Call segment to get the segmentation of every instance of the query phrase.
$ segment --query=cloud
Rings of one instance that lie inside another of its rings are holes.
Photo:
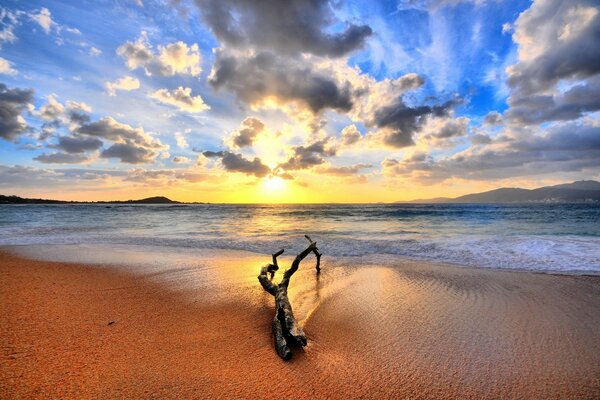
[[[265,127],[264,123],[258,119],[253,117],[247,117],[242,121],[240,129],[238,131],[234,131],[228,141],[232,145],[229,147],[237,148],[248,147],[252,146],[257,135],[264,131]]]
[[[374,167],[372,165],[368,164],[359,163],[354,165],[348,166],[338,166],[330,165],[316,168],[316,173],[323,174],[343,177],[348,176],[353,176],[359,174],[361,170],[370,168]]]
[[[76,181],[78,190],[82,188],[83,182],[89,182],[92,189],[97,189],[99,183],[104,180],[114,177],[120,178],[126,175],[125,171],[95,169],[85,168],[70,168],[50,169],[16,165],[12,166],[0,165],[0,186],[10,188],[10,189],[23,187],[34,188],[38,189],[52,187],[72,188]]]
[[[486,0],[400,0],[397,4],[397,11],[413,9],[422,10],[429,10],[441,7],[456,5],[463,2],[482,3]]]
[[[503,121],[502,116],[501,114],[495,111],[491,112],[489,112],[484,118],[484,124],[490,126],[496,126],[501,125]]]
[[[92,111],[90,106],[85,103],[81,102],[76,102],[68,100],[67,103],[67,115],[70,122],[75,126],[79,126],[86,123],[90,122],[90,117],[88,113]]]
[[[203,156],[207,158],[215,158],[220,159],[221,164],[226,171],[243,173],[249,175],[253,175],[257,177],[263,177],[269,174],[272,170],[262,162],[257,156],[251,161],[245,158],[240,154],[233,153],[228,151],[212,152],[214,151],[203,151]]]
[[[179,147],[183,149],[184,149],[190,146],[189,145],[184,135],[180,132],[176,132],[175,135],[176,142],[178,146]]]
[[[362,136],[356,125],[352,124],[343,128],[341,134],[341,138],[342,144],[346,146],[350,146],[357,143],[362,137]]]
[[[454,118],[451,117],[447,118],[431,118],[423,129],[425,138],[437,140],[442,140],[465,136],[467,133],[469,123],[469,119],[465,117]]]
[[[492,140],[489,135],[477,133],[473,135],[469,137],[469,138],[473,144],[478,145],[484,144],[488,144],[492,143]]]
[[[301,53],[308,53],[321,56],[340,57],[363,46],[364,42],[372,33],[371,27],[364,25],[357,25],[346,22],[343,28],[334,33],[326,32],[327,28],[339,22],[332,11],[333,4],[326,0],[306,1],[302,0],[290,1],[269,0],[258,2],[250,2],[242,0],[225,0],[219,1],[195,0],[205,22],[210,28],[221,43],[229,47],[247,49],[248,47],[264,50],[271,50],[279,54],[291,55]]]
[[[46,121],[53,121],[59,119],[64,113],[65,109],[63,105],[57,101],[55,95],[48,95],[48,102],[42,106],[40,108],[37,114],[40,118]]]
[[[329,143],[331,138],[327,137],[327,138],[315,141],[308,145],[295,146],[291,148],[292,155],[288,160],[278,166],[278,168],[286,171],[306,169],[325,163],[325,157],[335,156],[337,152],[337,148]]]
[[[52,27],[57,24],[52,20],[50,11],[46,8],[43,8],[36,13],[30,14],[30,18],[38,24],[43,30],[48,35],[51,31]]]
[[[498,179],[520,176],[531,176],[566,172],[597,171],[600,166],[600,127],[592,121],[562,123],[543,130],[539,129],[533,131],[529,129],[519,135],[506,135],[488,144],[469,148],[456,154],[436,160],[429,156],[399,160],[388,158],[382,162],[383,175],[409,177],[424,182],[437,182],[452,178],[483,180]]]
[[[369,128],[377,128],[378,143],[386,147],[400,148],[414,144],[413,137],[420,129],[429,116],[444,116],[455,106],[460,103],[460,99],[454,98],[441,104],[429,99],[426,105],[411,105],[415,101],[407,102],[404,95],[423,86],[424,78],[413,72],[397,78],[378,81],[358,68],[349,66],[345,60],[323,58],[310,55],[286,56],[266,50],[244,52],[219,49],[209,77],[209,83],[218,90],[225,89],[234,93],[239,100],[254,109],[263,108],[280,109],[298,121],[305,122],[315,132],[325,124],[321,115],[328,109],[347,115],[354,121],[362,122]]]
[[[529,9],[520,14],[514,25],[513,39],[518,46],[518,62],[507,68],[508,79],[507,84],[511,91],[508,101],[510,108],[506,114],[512,123],[525,124],[537,124],[545,121],[578,119],[583,113],[600,109],[597,93],[600,68],[598,57],[600,53],[600,10],[595,3],[587,0],[574,0],[566,2],[559,0],[535,0]],[[576,86],[567,91],[561,90],[561,84],[566,82]]]
[[[236,94],[239,99],[252,106],[261,106],[273,100],[281,103],[294,102],[309,108],[312,113],[317,113],[327,108],[343,111],[349,111],[352,106],[350,89],[349,85],[341,86],[329,76],[312,68],[309,63],[297,61],[281,57],[269,52],[263,52],[247,56],[240,56],[236,54],[217,51],[216,60],[209,77],[209,83],[216,89],[224,88]]]
[[[19,13],[15,13],[5,8],[0,7],[0,23],[2,27],[0,31],[0,49],[3,43],[11,43],[15,42],[17,38],[14,32],[15,27],[19,24]]]
[[[96,56],[100,56],[102,53],[103,52],[99,49],[93,46],[91,48],[90,46],[89,53],[90,55],[96,57]]]
[[[118,158],[121,162],[133,164],[140,164],[152,162],[157,154],[150,149],[131,142],[126,142],[124,143],[116,143],[101,152],[100,157],[105,158]]]
[[[105,86],[110,97],[111,96],[116,96],[116,91],[118,90],[129,91],[137,89],[140,87],[140,81],[137,79],[130,76],[125,76],[121,78],[114,82],[105,82]]]
[[[381,108],[375,112],[371,120],[367,122],[367,126],[375,126],[380,129],[376,134],[376,140],[380,140],[385,145],[394,148],[403,148],[414,144],[414,134],[420,131],[429,116],[442,117],[446,117],[453,106],[457,103],[454,99],[440,105],[429,106],[427,105],[412,107],[405,104],[403,98],[398,98],[395,103]],[[448,130],[441,133],[447,134],[452,132]]]
[[[17,74],[18,72],[17,70],[13,68],[13,64],[9,61],[1,57],[0,58],[0,74],[10,75],[13,76]]]
[[[76,130],[76,134],[87,135],[102,138],[121,143],[130,142],[147,148],[160,150],[166,148],[158,140],[154,139],[140,127],[134,128],[126,124],[120,123],[111,117],[105,117],[100,120],[83,125]]]
[[[199,96],[192,96],[191,88],[180,87],[172,91],[165,89],[160,89],[150,95],[150,97],[166,104],[172,105],[183,111],[194,113],[201,112],[210,109],[208,105],[204,103],[203,99]]]
[[[509,100],[510,107],[506,113],[507,117],[514,123],[530,125],[531,124],[537,124],[548,121],[565,121],[580,118],[588,112],[600,110],[600,75],[597,75],[579,84],[573,86],[569,89],[563,92],[558,91],[548,94],[534,94],[523,96],[518,95],[512,96]]]
[[[168,185],[179,184],[183,182],[192,183],[202,182],[210,179],[209,175],[192,170],[168,170],[164,169],[160,170],[152,170],[139,168],[135,168],[128,171],[127,176],[123,179],[126,181],[146,184],[154,186],[162,184]]]
[[[41,106],[35,114],[45,123],[42,126],[42,131],[38,138],[43,140],[52,135],[56,129],[63,125],[67,125],[72,130],[76,129],[81,125],[89,122],[91,109],[86,103],[81,103],[67,100],[66,106],[61,103],[57,100],[56,95],[49,95],[47,103]]]
[[[181,41],[169,44],[165,46],[159,46],[156,53],[149,43],[144,31],[141,37],[135,42],[127,42],[117,49],[117,54],[124,59],[128,68],[132,70],[143,68],[147,75],[173,76],[177,74],[184,75],[198,76],[201,72],[201,56],[198,45],[194,44],[190,46]]]
[[[84,124],[77,128],[74,133],[81,136],[86,136],[100,138],[114,142],[111,146],[101,152],[100,158],[116,158],[125,163],[136,164],[153,162],[158,155],[160,151],[168,149],[168,146],[163,145],[159,140],[153,138],[140,127],[134,128],[126,124],[120,123],[111,117],[105,117],[100,120]]]
[[[175,163],[182,164],[190,163],[191,161],[188,157],[182,156],[175,156],[172,161]]]
[[[51,164],[73,164],[85,162],[89,160],[88,156],[81,154],[75,154],[60,152],[49,153],[51,154],[43,153],[33,159],[42,163]]]
[[[87,151],[97,150],[102,147],[103,143],[102,141],[96,138],[86,137],[82,137],[61,136],[58,138],[58,142],[54,147],[62,150],[68,153],[83,153]]]
[[[521,14],[515,23],[514,41],[518,44],[519,63],[509,69],[509,86],[534,92],[549,87],[560,79],[571,78],[583,78],[600,73],[600,65],[597,61],[597,56],[600,52],[599,30],[600,26],[600,10],[587,0],[573,0],[566,2],[559,0],[533,1],[532,6]]]
[[[34,107],[30,104],[33,100],[33,89],[8,88],[5,84],[0,83],[0,138],[7,140],[13,140],[30,128],[22,116],[23,111]]]

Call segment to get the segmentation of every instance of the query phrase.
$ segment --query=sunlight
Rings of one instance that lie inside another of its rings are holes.
[[[267,178],[266,178],[263,183],[264,188],[268,191],[271,192],[279,192],[283,191],[286,187],[286,183],[285,180],[280,177],[276,176],[272,176]]]

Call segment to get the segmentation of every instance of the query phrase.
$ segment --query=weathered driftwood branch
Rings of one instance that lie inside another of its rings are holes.
[[[265,266],[261,269],[258,279],[264,289],[275,298],[276,313],[272,323],[272,328],[276,349],[280,357],[286,360],[290,359],[292,354],[289,346],[293,344],[304,346],[307,344],[307,339],[302,329],[298,324],[294,316],[287,292],[290,280],[294,273],[298,270],[300,262],[310,253],[314,253],[317,259],[316,269],[318,274],[320,271],[320,261],[321,255],[316,246],[316,242],[312,241],[308,235],[305,235],[310,244],[306,249],[296,256],[291,266],[284,274],[280,283],[276,284],[272,281],[275,273],[279,269],[277,257],[283,253],[284,248],[272,255],[272,263]]]

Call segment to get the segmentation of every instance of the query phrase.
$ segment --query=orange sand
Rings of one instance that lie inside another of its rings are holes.
[[[484,270],[399,261],[396,265],[347,266],[324,258],[323,273],[317,281],[311,264],[291,280],[291,297],[308,335],[309,345],[304,351],[296,349],[291,362],[280,361],[272,347],[270,325],[273,312],[272,299],[257,286],[255,264],[228,284],[178,291],[148,275],[137,275],[105,267],[30,260],[0,252],[0,345],[2,349],[0,369],[0,399],[99,398],[343,398],[600,398],[600,278]],[[217,267],[233,269],[225,257]]]

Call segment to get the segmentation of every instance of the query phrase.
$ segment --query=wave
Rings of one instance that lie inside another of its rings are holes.
[[[318,240],[320,249],[327,257],[356,257],[374,255],[385,255],[400,256],[418,260],[428,260],[477,267],[532,270],[550,272],[579,273],[600,273],[600,237],[509,236],[503,237],[488,237],[463,235],[447,238],[368,239],[323,235],[316,233],[312,238]],[[53,235],[50,230],[44,229],[35,235],[4,237],[0,240],[1,245],[46,244],[86,244],[93,243],[159,247],[165,250],[182,248],[241,250],[264,254],[270,254],[282,248],[289,254],[294,254],[302,249],[305,243],[300,234],[293,240],[289,236],[279,235],[268,237],[223,237],[216,236],[209,238],[149,236],[141,235],[115,235],[111,231],[105,234],[86,232],[78,229]]]

